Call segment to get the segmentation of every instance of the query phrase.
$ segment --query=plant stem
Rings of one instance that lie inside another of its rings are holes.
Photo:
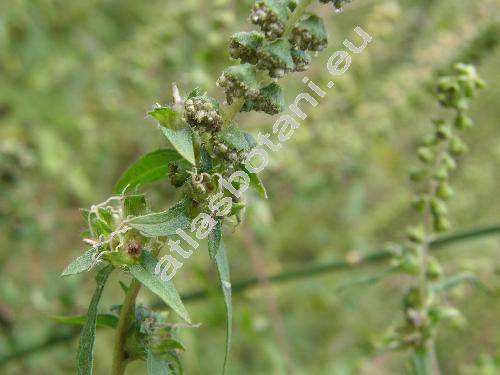
[[[120,312],[119,320],[116,328],[115,345],[113,351],[112,375],[123,375],[128,363],[126,350],[125,346],[128,332],[130,325],[131,319],[134,315],[136,299],[142,284],[138,280],[133,279],[125,296]],[[160,250],[160,247],[156,246],[151,250],[151,254],[156,258]]]
[[[312,0],[302,0],[297,6],[293,12],[288,20],[286,26],[285,24],[284,32],[282,38],[286,38],[289,36],[295,25],[300,18],[308,7],[312,2]]]
[[[127,362],[126,360],[127,355],[125,351],[125,344],[130,323],[135,307],[135,301],[141,286],[141,285],[135,278],[131,283],[127,292],[122,306],[120,310],[120,315],[116,330],[115,343],[113,354],[112,375],[122,375],[125,370]]]

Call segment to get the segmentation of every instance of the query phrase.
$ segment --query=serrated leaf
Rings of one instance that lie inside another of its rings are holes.
[[[166,360],[154,355],[151,351],[147,350],[147,371],[148,375],[167,375],[171,373],[170,369]]]
[[[116,194],[120,194],[128,185],[128,189],[132,189],[138,186],[157,181],[167,176],[168,174],[168,163],[182,159],[182,157],[176,150],[170,149],[160,149],[143,156],[131,165],[122,175],[118,181],[114,189]]]
[[[105,327],[116,328],[118,321],[118,317],[114,315],[110,314],[98,314],[96,324],[99,327]],[[64,324],[80,325],[84,325],[86,321],[86,315],[76,315],[74,316],[53,316],[52,318],[57,321]]]
[[[131,227],[138,230],[146,236],[155,237],[162,237],[174,235],[177,229],[186,229],[191,227],[191,221],[185,211],[185,201],[181,201],[176,204],[167,210],[159,213],[154,213],[136,217],[130,220],[128,223]]]
[[[62,273],[61,276],[66,276],[73,275],[88,271],[91,267],[93,263],[93,259],[94,249],[89,249],[83,254],[78,257],[71,262]]]
[[[213,229],[210,233],[208,239],[208,244],[209,254],[212,259],[216,259],[215,258],[220,247],[221,238],[222,238],[221,226],[221,222],[217,222],[216,226]]]
[[[131,274],[140,282],[159,297],[175,312],[184,320],[190,323],[189,315],[183,304],[179,295],[175,287],[172,282],[161,280],[160,275],[155,274],[154,271],[157,261],[149,252],[144,252],[141,256],[140,263],[135,265],[129,266],[128,268]]]
[[[219,278],[221,285],[223,296],[224,301],[226,309],[226,321],[227,325],[226,338],[226,348],[224,361],[223,366],[223,373],[225,373],[227,363],[228,359],[231,342],[232,330],[232,305],[231,286],[230,279],[229,266],[227,257],[222,239],[219,243],[220,244],[215,256],[215,262],[218,272]]]
[[[165,136],[182,157],[189,161],[192,165],[196,165],[193,143],[193,133],[190,126],[186,123],[180,114],[170,107],[160,107],[152,110],[149,114],[158,121],[160,129]]]
[[[97,311],[99,302],[106,282],[113,269],[110,265],[104,268],[97,274],[96,279],[97,286],[89,306],[86,316],[86,320],[81,333],[77,357],[77,371],[78,375],[92,375],[93,357],[93,349],[95,341],[95,336],[97,320]]]

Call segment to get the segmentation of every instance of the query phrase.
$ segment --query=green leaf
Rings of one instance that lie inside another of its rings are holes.
[[[222,290],[225,305],[226,309],[226,321],[227,325],[226,340],[226,348],[224,361],[223,368],[223,373],[225,373],[227,363],[228,359],[231,342],[232,330],[232,307],[231,286],[230,282],[229,265],[222,239],[219,243],[220,244],[215,256],[215,263],[217,268]]]
[[[156,108],[149,112],[149,115],[158,120],[160,129],[162,132],[179,154],[193,165],[196,165],[193,143],[193,134],[189,125],[185,122],[180,114],[170,107],[159,107],[161,108]]]
[[[267,191],[262,181],[258,175],[258,174],[250,172],[243,165],[243,168],[248,175],[250,180],[250,186],[252,186],[262,198],[266,199],[268,198]]]
[[[171,373],[170,369],[166,360],[154,355],[151,351],[147,350],[147,371],[148,375],[167,375]]]
[[[89,249],[83,254],[78,257],[71,262],[62,273],[61,276],[73,275],[88,271],[91,267],[93,263],[93,255],[95,251],[94,249]]]
[[[96,279],[97,286],[89,306],[85,323],[82,329],[77,356],[77,371],[78,375],[88,375],[92,374],[93,356],[93,349],[95,341],[95,336],[97,320],[97,311],[99,302],[106,282],[113,269],[110,265],[104,268],[97,274]]]
[[[147,213],[147,204],[146,200],[145,195],[141,194],[135,195],[130,195],[125,198],[123,202],[124,211],[124,215],[126,216],[133,215],[131,216],[143,215]]]
[[[176,151],[171,149],[160,149],[143,156],[135,162],[122,174],[117,183],[114,190],[116,194],[120,194],[128,185],[128,189],[132,189],[138,186],[153,182],[162,179],[168,175],[168,163],[179,160],[183,157]]]
[[[130,220],[128,224],[135,229],[139,230],[143,235],[153,237],[161,237],[174,235],[177,229],[186,229],[191,227],[191,221],[186,214],[185,209],[186,204],[185,201],[181,201],[176,204],[167,210],[159,213],[154,213],[136,217]]]
[[[175,312],[184,320],[189,323],[190,323],[189,315],[183,304],[179,295],[175,287],[172,282],[165,281],[161,280],[160,276],[154,273],[154,269],[156,265],[157,261],[150,252],[144,252],[141,256],[140,263],[135,265],[129,266],[128,268],[131,274],[140,282],[159,297]]]
[[[237,151],[250,150],[251,146],[248,141],[244,131],[238,126],[231,125],[223,128],[219,131],[217,135],[217,139],[218,139],[228,146],[237,150]]]
[[[110,314],[98,314],[97,316],[96,325],[101,327],[105,327],[116,328],[118,322],[118,318],[114,315]],[[86,315],[76,315],[74,316],[53,316],[52,318],[57,321],[64,324],[80,325],[84,325],[86,321]]]
[[[216,256],[220,247],[221,240],[222,236],[221,227],[221,223],[220,220],[210,233],[208,239],[208,244],[209,254],[212,259],[215,259]]]
[[[185,350],[184,346],[178,341],[174,339],[165,339],[156,344],[157,349],[164,350],[164,351],[176,349],[181,350]]]

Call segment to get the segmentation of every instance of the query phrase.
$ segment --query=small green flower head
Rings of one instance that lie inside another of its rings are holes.
[[[240,59],[242,63],[256,64],[258,60],[257,57],[257,49],[263,44],[264,40],[264,34],[254,31],[249,32],[239,32],[235,34],[231,37],[230,44],[230,56],[234,59]]]
[[[322,19],[315,15],[311,14],[304,14],[293,29],[290,40],[294,45],[303,50],[317,51],[321,51],[326,48],[328,41],[327,33],[325,25]]]
[[[279,78],[283,77],[285,73],[295,70],[295,65],[291,53],[292,47],[290,43],[283,39],[278,39],[267,45],[262,47],[257,51],[258,59],[257,68],[268,71],[270,76],[274,78]]]
[[[311,62],[311,57],[309,53],[305,51],[294,49],[292,51],[292,58],[295,65],[295,71],[299,72],[308,70]]]
[[[265,34],[268,40],[273,40],[282,36],[290,13],[288,6],[283,2],[272,0],[263,0],[261,1],[257,1],[254,5],[250,17],[250,21],[254,24],[258,25]]]
[[[485,87],[485,82],[478,76],[474,66],[459,63],[454,66],[455,75],[442,77],[438,80],[437,87],[437,96],[441,105],[445,107],[452,107],[462,111],[468,109],[468,99],[472,98],[476,93],[477,89]]]
[[[249,64],[242,64],[228,67],[223,72],[221,76],[217,81],[217,85],[225,89],[227,101],[230,105],[236,98],[248,97],[253,98],[259,95],[259,82],[256,77],[257,71],[253,65]]]
[[[284,110],[285,102],[283,91],[281,87],[275,82],[272,83],[261,89],[259,95],[254,99],[248,98],[245,103],[244,107],[241,109],[244,111],[261,111],[266,113],[270,115],[274,115],[279,113]]]
[[[205,95],[189,98],[185,103],[185,117],[187,122],[193,127],[201,131],[215,132],[220,128],[223,122],[222,116],[220,112],[219,103],[213,98]]]

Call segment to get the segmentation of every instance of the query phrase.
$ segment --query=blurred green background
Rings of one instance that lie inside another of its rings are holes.
[[[233,32],[251,29],[247,19],[252,0],[142,0],[1,0],[0,9],[0,374],[73,374],[77,343],[72,328],[59,325],[50,316],[85,312],[94,286],[91,274],[62,279],[58,276],[68,262],[85,248],[78,235],[84,227],[78,209],[106,199],[120,173],[140,155],[167,144],[144,114],[156,102],[170,102],[170,84],[175,80],[184,93],[198,85],[221,98],[214,81],[229,62],[228,39]],[[325,61],[348,38],[353,39],[353,28],[360,24],[374,39],[362,54],[353,56],[353,64],[280,153],[275,154],[262,177],[268,189],[269,201],[249,194],[246,219],[238,228],[226,228],[233,281],[343,258],[355,251],[362,253],[403,239],[405,225],[414,219],[409,206],[412,191],[407,175],[416,162],[415,149],[431,128],[431,118],[441,112],[430,90],[436,75],[456,61],[474,62],[488,86],[473,103],[472,115],[478,126],[464,135],[470,149],[452,180],[458,194],[450,205],[454,231],[500,222],[500,86],[500,0],[357,0],[340,15],[327,6],[316,6],[328,24],[330,47],[315,59],[307,75],[324,88],[329,79]],[[338,292],[338,285],[379,272],[385,265],[349,270],[251,290],[235,296],[234,340],[228,374],[288,374],[292,369],[301,374],[403,374],[407,370],[405,353],[388,352],[379,345],[388,329],[399,321],[401,295],[409,280],[398,276]],[[448,300],[462,310],[469,323],[460,329],[446,326],[438,338],[437,348],[444,374],[500,374],[500,301],[466,285],[454,290]],[[213,269],[204,250],[188,261],[175,280],[181,293],[208,287],[210,297],[187,305],[198,328],[185,328],[182,335],[187,350],[183,357],[186,374],[214,374],[219,372],[224,352],[225,314]],[[488,286],[499,286],[500,241],[494,237],[451,246],[438,252],[447,272],[475,271]],[[113,335],[108,329],[98,331],[95,366],[95,374],[109,374]],[[156,210],[165,209],[176,197],[166,182],[147,189]],[[253,134],[270,129],[274,120],[260,114],[239,115],[240,124]],[[101,306],[103,310],[123,299],[116,282],[107,285]],[[284,80],[288,103],[303,89],[300,73]],[[144,374],[143,366],[131,365],[128,374]],[[142,301],[156,300],[143,292]]]

